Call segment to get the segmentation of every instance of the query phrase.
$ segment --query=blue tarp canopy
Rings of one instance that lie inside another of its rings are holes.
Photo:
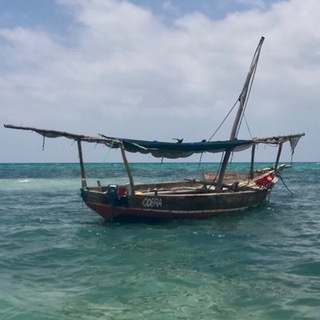
[[[63,137],[77,141],[82,141],[86,142],[103,144],[111,148],[122,148],[129,152],[146,154],[150,154],[159,158],[171,158],[171,159],[188,157],[196,153],[205,153],[203,152],[217,153],[227,151],[237,152],[247,149],[254,144],[280,144],[289,141],[293,151],[301,136],[304,136],[304,133],[291,135],[267,137],[268,138],[253,138],[253,140],[238,140],[238,139],[222,141],[206,141],[204,140],[200,142],[184,142],[180,141],[176,142],[166,142],[139,140],[111,137],[105,136],[100,134],[100,137],[93,137],[65,132],[52,130],[40,129],[35,128],[10,125],[3,125],[7,128],[23,130],[28,130],[36,132],[44,137],[52,138]]]
[[[244,140],[222,141],[188,142],[165,142],[153,141],[139,140],[116,138],[102,136],[106,139],[108,147],[115,148],[120,148],[122,143],[125,150],[129,152],[137,152],[145,154],[151,154],[155,157],[166,158],[182,158],[191,156],[191,154],[208,152],[213,153],[223,152],[227,150],[234,151],[241,151],[247,149],[253,144],[253,140]]]
[[[216,141],[188,142],[165,142],[153,141],[139,140],[111,137],[100,135],[102,137],[93,137],[65,132],[60,131],[10,125],[5,125],[6,128],[34,131],[44,137],[51,138],[64,137],[72,140],[103,144],[111,148],[119,148],[123,147],[124,150],[135,153],[138,152],[144,154],[149,154],[159,158],[171,158],[171,159],[188,157],[196,153],[202,153],[207,152],[214,153],[223,152],[227,150],[234,151],[241,151],[250,147],[254,142],[251,140],[236,140]]]

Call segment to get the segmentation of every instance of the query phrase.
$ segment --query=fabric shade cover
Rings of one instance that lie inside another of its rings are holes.
[[[249,148],[254,144],[279,144],[289,141],[293,150],[301,137],[304,136],[304,133],[300,134],[280,136],[276,136],[264,138],[255,138],[252,140],[237,140],[239,139],[220,141],[185,142],[165,142],[129,139],[110,137],[100,134],[100,137],[94,137],[59,131],[11,125],[3,125],[7,128],[33,131],[47,138],[54,138],[63,137],[77,141],[81,141],[85,142],[103,144],[111,148],[122,148],[129,152],[146,154],[150,154],[155,157],[160,158],[169,158],[173,159],[189,157],[193,154],[206,152],[215,153],[230,151],[235,152],[242,151]]]
[[[124,139],[105,137],[108,142],[107,145],[112,148],[120,148],[122,143],[125,150],[129,152],[138,152],[144,154],[150,154],[155,157],[160,158],[171,158],[171,159],[188,157],[196,153],[202,153],[206,152],[215,153],[222,152],[227,150],[240,151],[247,149],[253,144],[252,140],[238,140],[228,141],[200,142],[188,142],[184,143],[180,142],[172,143],[174,142],[164,142],[140,140]]]

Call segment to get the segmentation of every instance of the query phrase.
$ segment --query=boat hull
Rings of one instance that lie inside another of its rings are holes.
[[[128,217],[166,219],[194,219],[209,218],[219,214],[243,210],[258,205],[267,199],[271,189],[259,189],[234,192],[230,191],[217,193],[211,192],[192,194],[161,194],[147,195],[141,194],[110,199],[107,192],[98,191],[95,189],[86,188],[81,190],[82,198],[86,205],[106,220],[115,220],[121,217]]]

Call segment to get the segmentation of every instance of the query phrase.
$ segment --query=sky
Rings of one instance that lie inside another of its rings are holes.
[[[320,126],[320,28],[319,23],[320,1],[316,0],[136,0],[1,0],[0,5],[0,92],[1,98],[0,163],[29,162],[78,162],[77,145],[66,139],[46,139],[43,151],[43,138],[35,133],[5,129],[2,124],[12,124],[96,136],[100,133],[104,135],[148,140],[170,141],[174,138],[183,138],[185,142],[206,140],[214,133],[239,96],[254,52],[262,35],[265,39],[245,116],[245,122],[238,137],[244,139],[306,132],[295,150],[294,161],[320,161],[320,152],[318,135]],[[84,161],[122,161],[118,150],[111,151],[104,147],[90,144],[84,147]],[[273,161],[276,148],[259,146],[257,161]],[[213,138],[219,140],[228,139],[234,115],[232,114]],[[128,155],[129,161],[157,161],[146,155]],[[204,161],[220,161],[220,155],[205,154]],[[235,161],[249,161],[251,156],[235,154]],[[291,160],[290,148],[284,149],[283,161]],[[198,156],[189,161],[198,161]]]

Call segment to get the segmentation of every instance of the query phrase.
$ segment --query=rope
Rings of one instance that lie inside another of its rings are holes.
[[[215,131],[208,140],[209,141],[213,140],[212,139],[222,126],[233,110],[237,104],[239,100],[237,100],[229,111],[227,115],[225,117],[221,123]]]
[[[237,104],[239,100],[237,100],[227,114],[216,130],[214,132],[208,140],[209,141],[213,140],[212,139],[222,126],[229,116]],[[196,174],[196,176],[198,176],[200,169],[200,167],[202,163],[203,154],[202,152],[199,159],[198,168]]]
[[[237,137],[240,129],[244,117],[246,122],[247,123],[245,116],[245,111],[248,103],[252,88],[256,72],[257,68],[257,65],[256,65],[253,72],[252,77],[250,81],[250,82],[246,98],[245,104],[243,110],[242,116],[240,120],[240,121],[236,134]],[[247,127],[250,135],[251,137],[251,133],[248,124],[247,125]]]
[[[198,164],[198,167],[196,173],[196,178],[199,177],[199,173],[202,161],[203,153],[201,153]]]
[[[251,130],[250,129],[247,120],[245,116],[245,112],[248,102],[251,92],[251,91],[257,68],[257,64],[256,64],[250,81],[249,86],[246,97],[246,99],[239,125],[237,129],[236,136],[238,136],[239,131],[244,117],[246,124],[250,137],[252,138]],[[218,127],[207,141],[211,141],[212,139],[215,135],[220,129],[227,119],[236,106],[240,100],[240,96],[235,103],[233,105]],[[197,175],[198,175],[202,161],[203,153],[202,153],[200,157],[198,166]],[[221,167],[221,161],[220,163],[220,167]],[[218,173],[220,169],[220,168],[219,168]]]
[[[203,153],[201,153],[200,158],[198,163],[198,167],[196,173],[196,175],[195,175],[197,179],[199,177],[199,173],[202,162]],[[219,170],[220,171],[221,166],[224,153],[222,153],[221,160],[220,159],[218,170],[216,172],[216,176],[215,181],[218,175]]]
[[[247,129],[249,133],[251,139],[253,139],[253,135],[252,134],[248,123],[246,117],[244,113],[244,117]]]
[[[112,141],[111,144],[111,146],[107,148],[107,150],[103,159],[103,163],[106,163],[107,162],[107,158],[108,158],[110,153],[112,149],[112,147],[114,143],[114,141]]]
[[[291,157],[290,164],[292,167],[293,162],[294,150],[292,150]]]
[[[292,197],[293,195],[293,193],[288,187],[281,176],[280,174],[279,177],[283,184],[287,190],[291,195]]]

